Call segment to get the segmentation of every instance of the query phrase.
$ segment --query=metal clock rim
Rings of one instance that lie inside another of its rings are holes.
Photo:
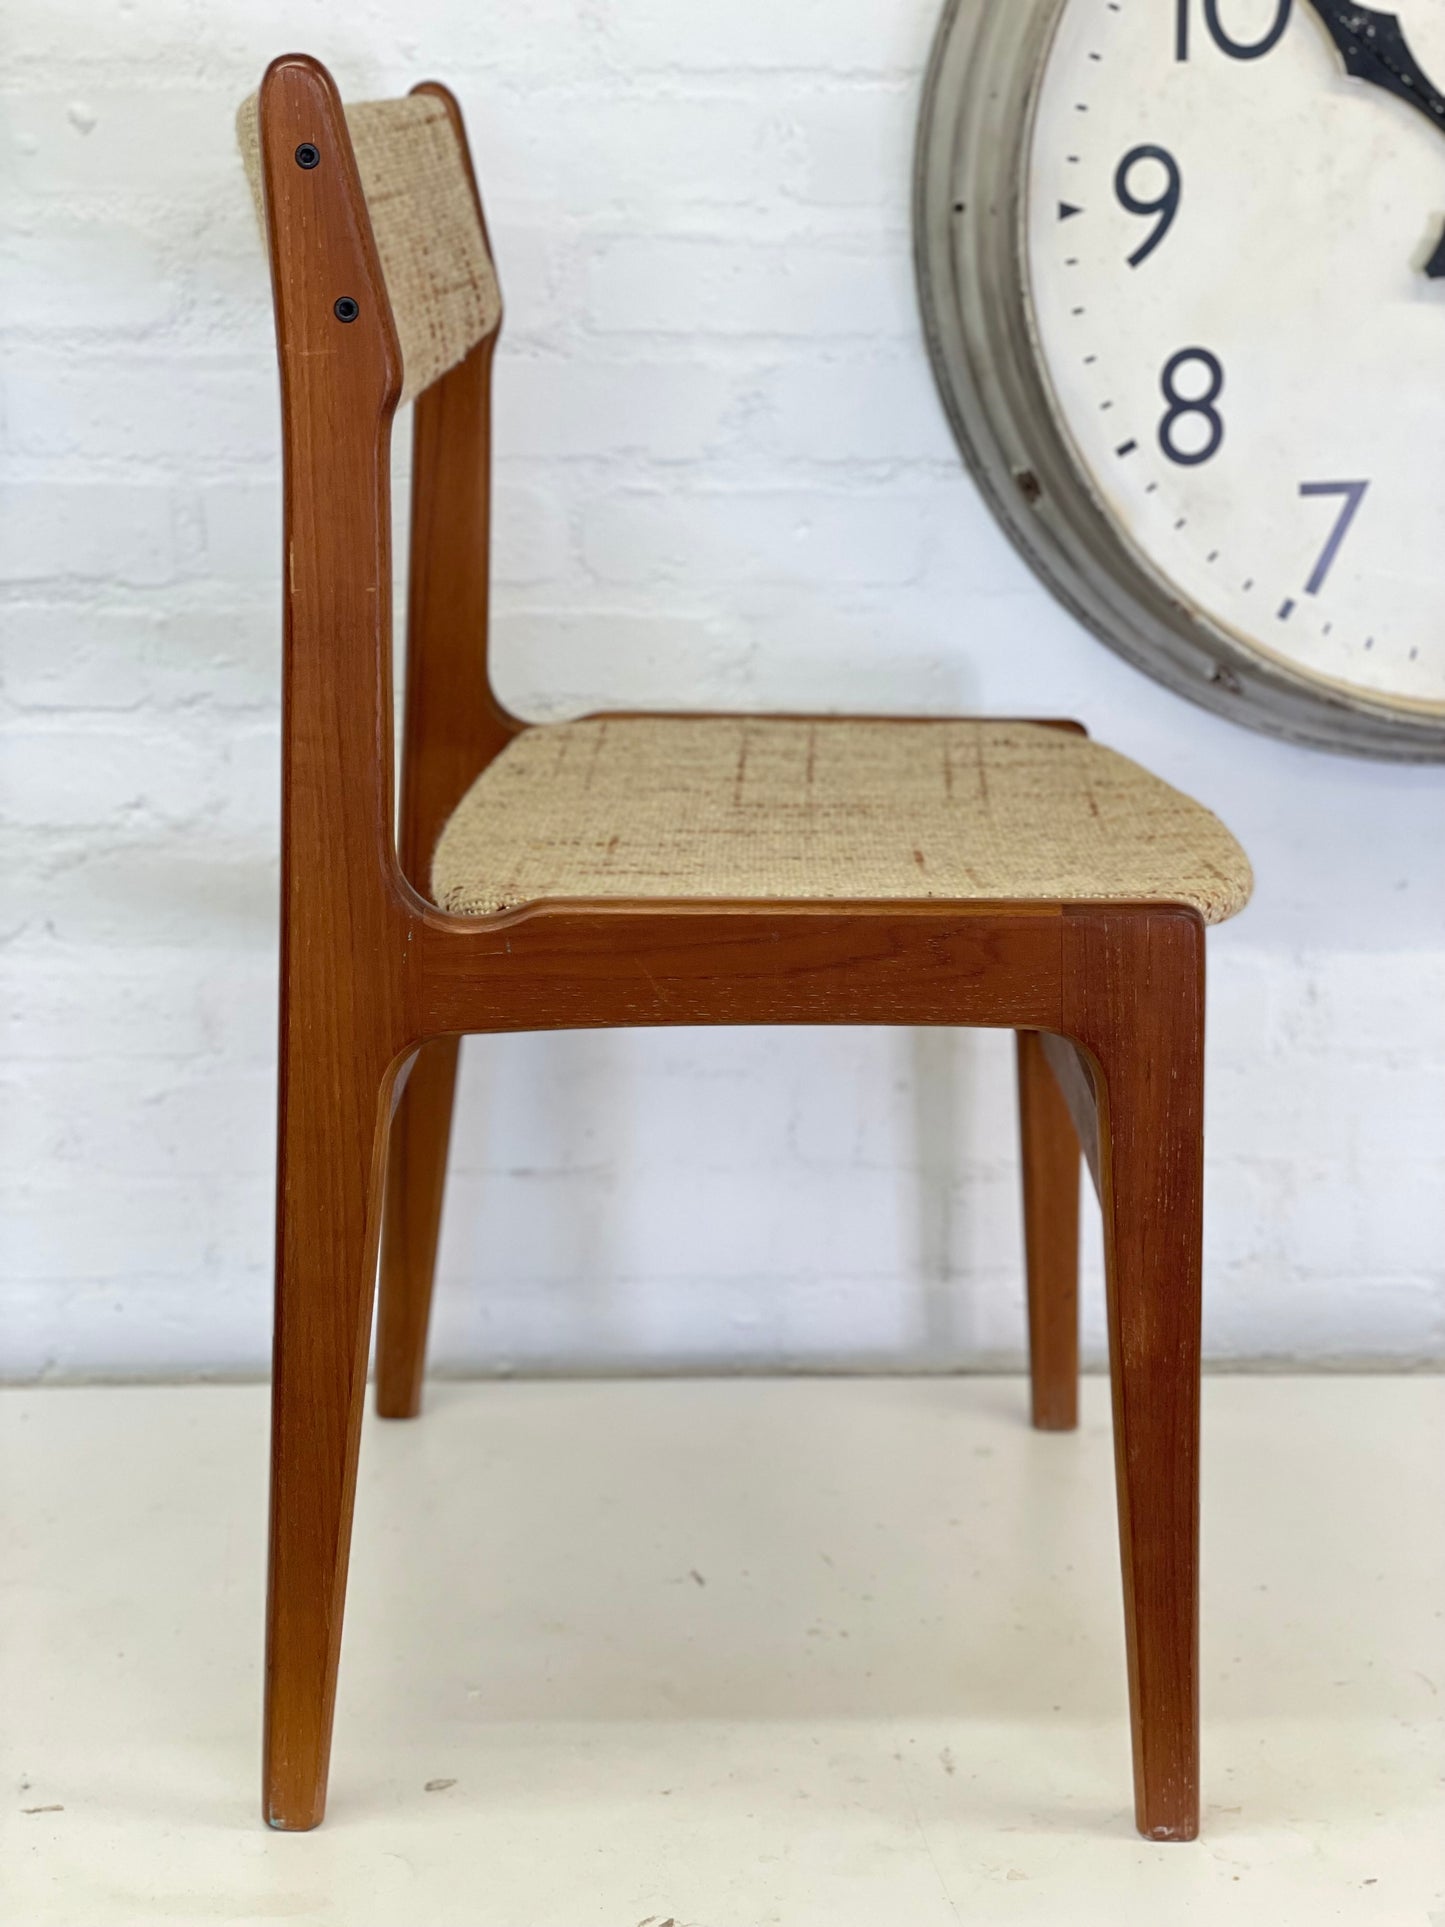
[[[915,151],[913,206],[915,271],[923,328],[940,397],[966,464],[1004,530],[1047,588],[1107,647],[1172,691],[1240,725],[1315,748],[1393,761],[1445,761],[1445,717],[1306,677],[1250,647],[1201,611],[1188,608],[1108,516],[1060,420],[1038,362],[1027,284],[1021,187],[1044,53],[1066,0],[946,0],[925,75]]]

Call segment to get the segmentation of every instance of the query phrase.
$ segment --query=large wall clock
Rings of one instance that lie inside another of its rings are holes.
[[[926,82],[916,176],[917,261],[925,325],[941,392],[965,457],[999,519],[1049,587],[1096,633],[1140,669],[1238,722],[1327,748],[1401,759],[1445,759],[1445,96],[1445,3],[1399,0],[1399,18],[1341,0],[948,0]]]

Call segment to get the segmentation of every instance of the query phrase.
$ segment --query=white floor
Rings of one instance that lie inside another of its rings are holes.
[[[1362,1922],[1445,1927],[1445,1379],[1213,1379],[1206,1384],[1205,1836],[1197,1846],[1147,1846],[1132,1833],[1106,1387],[1091,1381],[1079,1436],[1032,1435],[1018,1382],[1000,1380],[436,1385],[420,1424],[367,1425],[328,1822],[313,1835],[273,1835],[260,1822],[257,1792],[266,1394],[255,1388],[36,1390],[0,1395],[0,1784],[0,1918],[10,1927],[225,1921],[371,1927],[970,1927]]]

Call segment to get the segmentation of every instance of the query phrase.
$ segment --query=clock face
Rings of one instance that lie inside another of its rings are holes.
[[[1316,682],[1428,716],[1445,711],[1445,281],[1425,271],[1445,235],[1445,127],[1384,88],[1347,75],[1337,44],[1309,0],[1064,0],[1040,72],[1022,158],[1026,300],[1050,402],[1076,464],[1138,563],[1245,648]],[[1439,0],[1391,0],[1424,88],[1445,86],[1445,5]]]

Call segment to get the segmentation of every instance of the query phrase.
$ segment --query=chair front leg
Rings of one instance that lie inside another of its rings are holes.
[[[323,1818],[373,1301],[388,1115],[397,1066],[380,1046],[345,1037],[334,1017],[310,1024],[295,1015],[294,1000],[282,1038],[265,1710],[264,1811],[271,1826],[287,1830],[314,1828]]]
[[[1203,1131],[1203,926],[1192,912],[1088,913],[1069,920],[1074,969],[1066,972],[1067,1029],[1093,1056],[1101,1107],[1100,1153],[1116,1467],[1124,1588],[1137,1824],[1142,1835],[1157,1840],[1192,1840],[1199,1826],[1198,1577]]]
[[[1078,1297],[1079,1212],[1081,1149],[1068,1108],[1049,1065],[1040,1034],[1021,1030],[1016,1038],[1028,1316],[1032,1422],[1036,1429],[1062,1431],[1077,1427],[1079,1302]]]
[[[420,1412],[428,1330],[442,1212],[460,1039],[448,1037],[430,1041],[418,1051],[395,1113],[388,1159],[381,1253],[376,1371],[376,1400],[379,1416],[410,1419]]]

